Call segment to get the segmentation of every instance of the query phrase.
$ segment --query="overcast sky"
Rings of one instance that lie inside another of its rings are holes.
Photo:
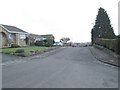
[[[118,35],[118,1],[120,0],[1,0],[0,3],[0,24],[2,24],[16,26],[30,33],[38,34],[42,35],[43,34],[52,34],[55,36],[55,40],[58,41],[63,37],[68,37],[74,42],[90,42],[91,40],[91,33],[90,33],[93,26],[92,22],[93,23],[95,23],[96,16],[98,13],[98,8],[102,7],[103,8],[106,10],[110,18],[112,26],[116,35]]]

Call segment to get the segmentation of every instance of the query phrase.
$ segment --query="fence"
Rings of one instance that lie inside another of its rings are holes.
[[[118,54],[120,54],[120,38],[114,39],[108,39],[98,38],[94,40],[94,43],[98,45],[104,46],[104,47],[113,51]]]

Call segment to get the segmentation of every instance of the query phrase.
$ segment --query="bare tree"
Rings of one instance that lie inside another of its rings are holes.
[[[70,38],[66,37],[64,37],[60,39],[60,42],[64,44],[66,44],[69,40],[70,42]]]

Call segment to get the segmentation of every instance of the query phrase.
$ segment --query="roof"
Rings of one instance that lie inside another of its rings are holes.
[[[34,34],[29,34],[29,37],[34,38],[45,38],[40,35]]]
[[[40,35],[44,37],[53,36],[52,34],[48,34],[44,35]]]
[[[54,36],[52,34],[49,34],[45,35],[40,35],[45,38],[50,38],[54,39]]]
[[[27,32],[22,30],[14,26],[6,25],[4,25],[0,24],[0,26],[1,26],[6,30],[9,32],[14,33],[18,33],[16,32],[23,33],[29,33]]]
[[[54,39],[54,36],[51,34],[43,35],[33,34],[29,34],[29,38],[32,39],[39,39],[37,38],[42,39]]]

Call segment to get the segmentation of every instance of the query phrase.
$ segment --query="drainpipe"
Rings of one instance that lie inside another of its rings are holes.
[[[19,35],[20,34],[16,33],[16,44],[19,45]]]

